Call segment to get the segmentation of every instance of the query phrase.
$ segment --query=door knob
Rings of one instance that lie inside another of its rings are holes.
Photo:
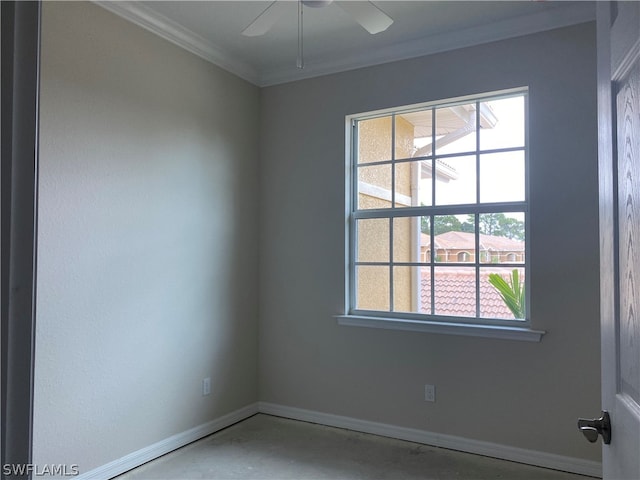
[[[610,444],[611,440],[611,424],[609,415],[607,411],[603,411],[600,418],[596,419],[590,419],[578,418],[578,427],[589,442],[593,443],[597,441],[598,435],[602,435],[603,441],[606,444]]]

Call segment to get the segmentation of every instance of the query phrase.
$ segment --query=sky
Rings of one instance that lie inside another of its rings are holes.
[[[520,201],[525,199],[525,173],[524,151],[480,155],[480,182],[481,202],[497,202]],[[488,102],[497,118],[497,124],[492,129],[484,128],[480,129],[480,146],[481,150],[523,146],[525,137],[524,112],[524,97],[512,97],[504,99]],[[436,186],[436,204],[441,205],[468,203],[475,203],[476,187],[476,175],[475,154],[466,156],[452,157],[442,160],[457,171],[458,178],[447,182],[437,181]],[[438,149],[437,154],[447,154],[475,150],[476,134],[470,134],[450,144]],[[423,179],[420,185],[420,202],[425,205],[431,205],[431,179]],[[427,143],[429,139],[416,139],[416,146],[419,147]]]

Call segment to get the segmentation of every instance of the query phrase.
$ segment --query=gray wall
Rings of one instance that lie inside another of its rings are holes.
[[[505,41],[272,87],[261,90],[260,400],[274,403],[591,460],[600,460],[600,446],[588,444],[576,430],[576,417],[599,413],[600,391],[596,129],[595,25],[587,24]],[[533,328],[548,330],[541,343],[533,343],[337,326],[333,316],[343,312],[345,251],[344,234],[345,114],[522,86],[530,87],[531,283],[531,317]],[[437,403],[424,403],[424,383],[437,385]]]
[[[43,15],[38,259],[34,463],[79,463],[82,473],[257,401],[257,149],[259,89],[90,3],[44,2]],[[213,394],[201,396],[201,380],[210,375]]]

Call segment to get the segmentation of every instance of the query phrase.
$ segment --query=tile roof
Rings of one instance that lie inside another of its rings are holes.
[[[475,287],[475,270],[471,268],[436,268],[435,292],[435,315],[475,316],[476,312]],[[514,319],[513,315],[504,303],[499,294],[489,282],[488,277],[490,273],[499,273],[506,277],[507,269],[497,270],[490,270],[482,269],[480,276],[480,291],[481,317],[508,319]],[[431,280],[429,272],[424,272],[421,281],[421,312],[431,314]]]

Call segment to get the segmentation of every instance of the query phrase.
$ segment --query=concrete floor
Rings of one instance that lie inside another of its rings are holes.
[[[244,479],[266,480],[271,479],[285,480],[328,479],[353,480],[387,479],[391,480],[426,479],[460,479],[475,480],[492,479],[515,480],[587,480],[588,477],[550,470],[398,440],[259,414],[120,476],[116,480],[153,479],[217,479],[221,480]]]

